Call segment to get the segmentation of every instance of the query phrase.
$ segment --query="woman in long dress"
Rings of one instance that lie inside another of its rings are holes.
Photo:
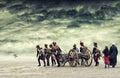
[[[109,69],[110,60],[109,62],[109,51],[108,46],[105,46],[105,49],[103,50],[104,58],[105,68],[107,68],[107,65]]]

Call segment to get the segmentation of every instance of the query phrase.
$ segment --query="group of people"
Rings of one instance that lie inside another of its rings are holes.
[[[108,46],[105,46],[104,50],[103,51],[99,49],[98,45],[95,41],[93,44],[93,48],[92,53],[95,64],[95,66],[98,66],[99,64],[99,60],[103,53],[103,55],[105,66],[106,69],[108,66],[108,69],[110,65],[114,68],[116,66],[117,62],[118,49],[117,48],[115,45],[115,43],[112,43],[112,44],[109,50]],[[37,51],[38,63],[39,65],[37,66],[41,66],[40,59],[43,60],[44,64],[45,67],[46,65],[45,58],[47,61],[47,66],[50,66],[50,62],[49,61],[51,56],[51,58],[52,66],[56,64],[56,60],[57,62],[58,67],[60,67],[60,56],[62,51],[59,46],[58,46],[56,42],[54,42],[48,46],[46,43],[44,46],[44,48],[41,48],[38,44],[36,47]],[[76,51],[77,53],[81,53],[85,54],[84,53],[87,48],[81,40],[80,43],[80,49],[77,48],[76,44],[74,44],[72,49]],[[81,61],[83,61],[82,58]]]
[[[109,49],[108,46],[105,46],[104,50],[102,51],[100,50],[96,42],[94,42],[93,45],[94,46],[92,52],[93,57],[95,64],[95,66],[98,66],[99,64],[99,60],[103,53],[104,62],[105,64],[105,68],[109,67],[108,68],[110,67],[108,66],[112,66],[114,68],[116,66],[117,62],[118,49],[117,48],[115,44],[116,43],[112,43],[112,44]],[[85,47],[83,42],[80,42],[81,47],[80,48],[80,52],[84,52],[83,49]],[[102,53],[101,54],[101,52],[102,52]]]
[[[112,43],[111,47],[110,48],[109,50],[108,46],[105,46],[105,47],[102,53],[104,54],[104,55],[105,68],[106,68],[108,64],[108,69],[110,65],[114,68],[116,66],[117,62],[118,49],[117,48],[115,44],[116,43]]]
[[[42,60],[44,64],[44,66],[50,66],[50,56],[51,58],[52,65],[53,67],[56,63],[56,61],[59,68],[60,66],[60,64],[59,57],[61,53],[62,52],[60,48],[57,44],[58,43],[54,42],[53,43],[49,45],[47,44],[44,45],[44,48],[43,48],[38,45],[36,45],[36,49],[37,53],[36,57],[38,58],[38,66],[41,66],[41,64],[40,60]],[[47,60],[47,64],[46,62]]]

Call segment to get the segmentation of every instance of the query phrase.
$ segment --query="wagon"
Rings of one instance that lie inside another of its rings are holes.
[[[92,54],[90,50],[88,49],[86,49],[84,53],[78,53],[74,50],[72,49],[67,53],[69,54],[61,54],[60,58],[60,62],[61,66],[65,66],[65,65],[68,61],[69,66],[74,67],[78,66],[76,65],[82,66],[86,66],[87,67],[91,66],[93,58],[92,60]]]

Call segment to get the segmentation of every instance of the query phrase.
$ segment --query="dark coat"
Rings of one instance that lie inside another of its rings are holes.
[[[109,50],[108,49],[104,49],[103,52],[104,56],[109,56]]]
[[[110,66],[111,64],[114,68],[117,63],[117,60],[118,50],[116,46],[114,45],[113,44],[110,48]]]
[[[113,58],[117,57],[118,53],[118,50],[116,46],[114,45],[113,44],[110,48],[110,54],[112,57]]]

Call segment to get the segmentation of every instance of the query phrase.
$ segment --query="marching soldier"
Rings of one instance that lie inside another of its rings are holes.
[[[53,47],[55,50],[55,57],[59,68],[60,66],[60,61],[59,61],[61,53],[62,52],[60,48],[55,41],[54,43],[53,41]]]
[[[100,55],[100,50],[99,50],[96,42],[94,42],[93,45],[94,45],[93,50],[92,52],[95,63],[95,66],[98,66],[99,65],[99,61],[101,54]]]
[[[45,48],[44,49],[45,57],[47,61],[47,66],[50,66],[49,60],[51,55],[50,47],[49,49],[47,44],[44,45]]]
[[[38,66],[41,66],[40,60],[42,60],[44,64],[45,67],[46,65],[45,58],[43,50],[38,44],[36,47],[37,55],[36,56],[38,59]]]

